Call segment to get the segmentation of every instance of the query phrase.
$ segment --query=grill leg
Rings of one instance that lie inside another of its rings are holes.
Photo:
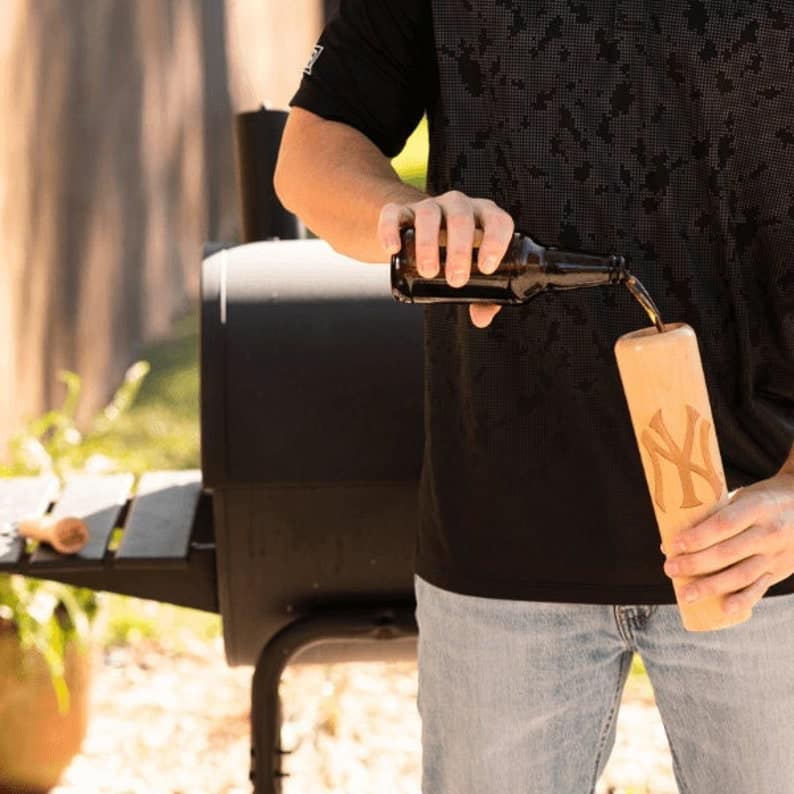
[[[279,687],[281,676],[288,663],[301,651],[311,646],[334,640],[357,639],[385,640],[417,634],[414,606],[403,606],[396,608],[350,608],[311,614],[293,621],[272,637],[261,652],[255,668],[252,687],[251,729],[252,739],[250,779],[254,786],[254,794],[282,794],[282,778],[286,776],[281,767],[281,760],[286,751],[280,746],[281,721],[282,717]]]

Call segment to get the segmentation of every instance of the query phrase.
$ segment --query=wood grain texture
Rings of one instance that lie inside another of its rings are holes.
[[[668,548],[671,540],[681,531],[698,523],[728,501],[726,484],[696,337],[692,328],[685,324],[667,324],[663,334],[651,327],[619,337],[615,345],[615,353],[649,491],[663,544]],[[686,604],[680,598],[681,589],[693,578],[681,577],[673,580],[683,624],[690,631],[714,630],[743,622],[751,616],[751,609],[730,617],[722,609],[723,596]]]

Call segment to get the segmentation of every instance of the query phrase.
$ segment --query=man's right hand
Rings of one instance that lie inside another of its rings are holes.
[[[506,252],[513,233],[513,222],[510,216],[490,200],[472,198],[454,190],[433,198],[401,181],[387,156],[360,131],[343,123],[327,120],[299,107],[293,107],[284,129],[274,181],[278,197],[286,208],[301,217],[313,232],[330,243],[334,250],[362,261],[382,263],[384,250],[390,255],[400,249],[399,227],[413,225],[416,230],[416,248],[419,271],[423,276],[432,277],[438,274],[439,229],[445,227],[447,234],[447,261],[445,272],[448,283],[455,288],[465,285],[470,275],[475,225],[484,231],[476,265],[482,273],[493,273]],[[470,317],[475,326],[486,327],[500,308],[490,304],[469,304]]]
[[[389,256],[400,250],[400,227],[411,225],[415,226],[415,240],[417,268],[422,277],[431,278],[439,274],[439,230],[444,227],[447,233],[445,276],[450,287],[460,288],[466,284],[470,275],[475,227],[482,229],[483,234],[477,257],[477,268],[484,274],[493,273],[504,256],[511,241],[514,230],[514,223],[510,215],[489,199],[471,198],[458,191],[451,191],[441,195],[406,204],[388,203],[381,209],[378,225],[378,236]],[[481,328],[487,327],[502,306],[493,304],[469,304],[470,318],[474,325]]]

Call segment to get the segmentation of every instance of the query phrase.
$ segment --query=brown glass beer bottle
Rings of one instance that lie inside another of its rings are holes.
[[[630,276],[623,257],[618,255],[601,255],[561,250],[540,245],[525,234],[515,233],[504,257],[493,274],[483,274],[476,268],[476,249],[474,249],[470,278],[462,288],[451,287],[445,279],[444,270],[446,251],[443,232],[439,254],[441,270],[434,278],[423,278],[418,272],[415,253],[415,231],[412,226],[401,229],[401,249],[391,257],[391,285],[394,298],[403,303],[473,303],[520,304],[545,291],[560,290],[625,283]]]

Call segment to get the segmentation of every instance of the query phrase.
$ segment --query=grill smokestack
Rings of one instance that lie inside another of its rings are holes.
[[[273,178],[281,139],[288,114],[288,111],[269,109],[263,106],[259,110],[235,114],[235,135],[237,155],[238,184],[242,219],[242,243],[276,239],[297,239],[306,237],[306,230],[302,222],[282,205],[275,193]]]

